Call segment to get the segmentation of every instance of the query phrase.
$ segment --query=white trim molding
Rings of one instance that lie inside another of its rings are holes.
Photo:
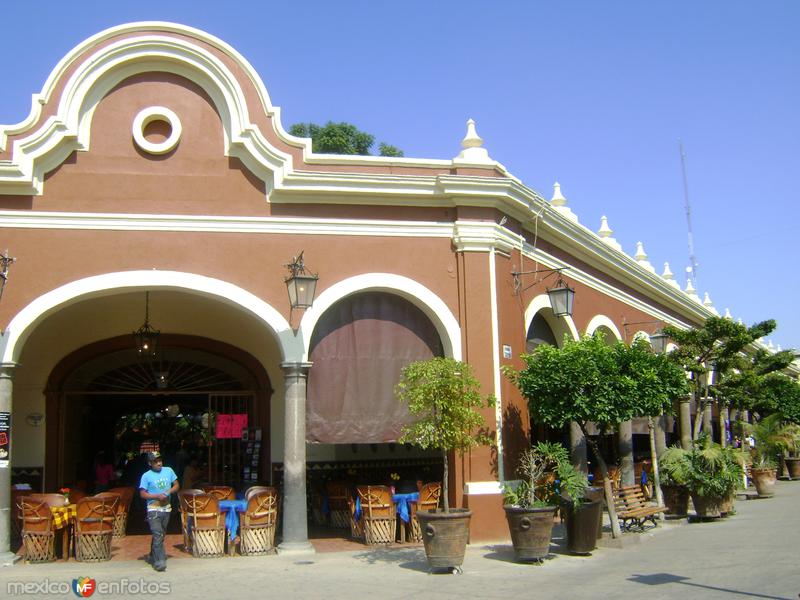
[[[31,302],[12,318],[4,334],[5,343],[0,363],[16,363],[29,336],[46,317],[68,306],[90,298],[108,296],[122,292],[159,289],[188,291],[209,297],[248,313],[264,326],[265,332],[275,337],[284,362],[302,362],[303,351],[300,338],[296,337],[286,319],[274,308],[253,294],[231,283],[197,274],[171,271],[144,270],[107,273],[70,282],[46,293]]]
[[[461,329],[457,320],[448,306],[442,299],[426,287],[414,280],[401,275],[389,273],[366,273],[342,280],[332,285],[319,294],[312,305],[302,317],[297,336],[302,342],[304,352],[301,362],[307,362],[311,339],[315,326],[324,313],[339,300],[358,293],[373,291],[380,291],[394,294],[402,297],[421,309],[434,325],[442,342],[444,354],[457,360],[462,359]]]
[[[608,317],[604,315],[595,315],[589,322],[586,329],[586,335],[593,335],[598,328],[603,327],[607,328],[615,336],[617,340],[621,341],[623,337],[620,333],[615,323]]]

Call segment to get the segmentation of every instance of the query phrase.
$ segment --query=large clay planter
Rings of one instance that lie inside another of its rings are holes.
[[[759,498],[767,498],[775,496],[776,474],[776,469],[757,469],[753,468],[751,472],[752,479],[757,491]]]
[[[602,515],[602,500],[585,500],[576,507],[572,502],[562,502],[562,510],[566,520],[567,542],[567,549],[573,554],[590,554],[596,547],[598,536],[598,530],[601,525]]]
[[[691,496],[697,518],[716,518],[721,517],[721,510],[720,506],[723,502],[723,499],[715,496],[699,496],[693,492]]]
[[[784,457],[784,461],[787,469],[789,478],[793,480],[800,479],[800,457]]]
[[[666,510],[665,514],[670,516],[681,517],[686,517],[688,513],[688,507],[689,493],[686,487],[675,485],[661,485]]]
[[[719,505],[719,509],[722,516],[727,516],[732,513],[734,509],[735,491],[726,497],[720,499]]]
[[[516,561],[525,562],[543,559],[549,552],[550,543],[554,521],[556,507],[533,508],[529,509],[510,506],[504,506],[514,549]]]
[[[469,527],[471,515],[471,511],[464,509],[452,509],[447,513],[440,511],[419,511],[416,516],[420,524],[426,556],[432,569],[461,569],[469,536]]]

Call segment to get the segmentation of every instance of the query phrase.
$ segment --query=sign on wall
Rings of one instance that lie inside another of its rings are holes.
[[[10,460],[11,412],[0,412],[0,468],[8,468]]]

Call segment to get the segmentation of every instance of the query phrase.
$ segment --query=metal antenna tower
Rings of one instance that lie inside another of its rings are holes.
[[[688,190],[688,184],[685,163],[685,153],[682,142],[679,138],[679,145],[681,161],[684,198],[684,204],[688,233],[688,242],[689,264],[687,268],[687,280],[690,276],[693,280],[694,286],[697,290],[697,269],[698,265],[694,250],[693,235],[691,217],[691,209]]]

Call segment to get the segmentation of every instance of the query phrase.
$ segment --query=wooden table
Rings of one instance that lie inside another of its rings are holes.
[[[77,516],[77,504],[71,504],[61,507],[50,507],[53,518],[53,525],[54,529],[62,531],[62,553],[65,561],[69,561],[71,531]]]

